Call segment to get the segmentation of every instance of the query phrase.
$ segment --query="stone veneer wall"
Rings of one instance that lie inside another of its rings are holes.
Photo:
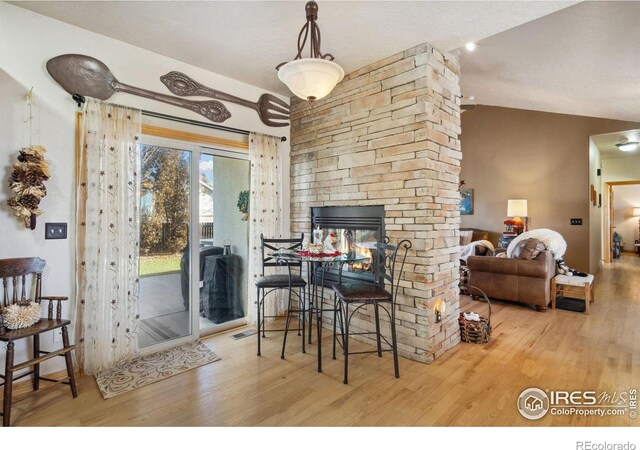
[[[319,101],[312,107],[298,99],[292,99],[291,134],[291,232],[310,234],[310,208],[316,206],[385,205],[385,231],[393,243],[405,238],[411,240],[413,247],[408,256],[398,298],[397,327],[400,354],[408,358],[429,363],[459,342],[458,315],[459,194],[458,189],[461,154],[460,148],[459,65],[456,56],[444,55],[427,44],[422,44],[351,73],[336,87],[330,96]],[[368,331],[373,329],[372,311],[365,311],[353,318],[352,327]],[[436,325],[433,304],[438,297],[447,302],[447,309],[442,322]],[[388,319],[381,325],[388,334]]]

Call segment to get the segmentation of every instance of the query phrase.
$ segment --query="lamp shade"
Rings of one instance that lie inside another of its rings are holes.
[[[337,64],[328,60],[317,58],[301,58],[287,63],[278,69],[278,78],[291,90],[294,95],[300,98],[313,101],[326,97],[333,89],[344,77],[344,70]]]
[[[512,217],[528,217],[527,204],[527,199],[508,199],[508,207],[507,216]]]
[[[633,211],[633,216],[640,216],[640,208],[634,208]]]

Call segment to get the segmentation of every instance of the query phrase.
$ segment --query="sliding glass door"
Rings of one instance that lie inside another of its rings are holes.
[[[140,165],[141,187],[140,216],[141,221],[140,246],[139,345],[143,352],[150,352],[193,340],[201,334],[244,323],[247,301],[248,217],[244,212],[244,200],[248,200],[249,178],[249,163],[246,155],[201,147],[189,143],[145,136],[140,145]]]
[[[248,206],[249,182],[249,162],[246,156],[207,149],[203,149],[200,156],[199,201],[199,226],[200,232],[199,249],[200,271],[199,320],[200,330],[205,332],[240,323],[245,318],[247,295],[248,232],[248,214],[244,212]]]
[[[153,347],[182,338],[190,338],[192,334],[191,299],[190,247],[192,198],[191,174],[192,170],[192,152],[175,146],[142,143],[140,147],[141,191],[140,214],[140,288],[139,303],[140,321],[138,333],[140,348]]]

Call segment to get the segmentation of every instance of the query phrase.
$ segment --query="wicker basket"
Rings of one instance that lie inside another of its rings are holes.
[[[488,343],[491,338],[492,329],[491,324],[491,305],[485,293],[481,289],[467,284],[463,286],[474,296],[475,296],[474,292],[479,292],[484,298],[489,308],[488,317],[480,316],[480,321],[470,321],[465,319],[463,313],[460,313],[459,320],[461,336],[461,340],[464,342],[475,343]]]

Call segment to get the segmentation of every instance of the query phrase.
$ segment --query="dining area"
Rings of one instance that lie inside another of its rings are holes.
[[[335,229],[318,229],[313,230],[313,243],[304,237],[304,233],[292,238],[270,238],[260,237],[261,273],[255,284],[257,299],[256,305],[257,321],[257,355],[262,357],[262,340],[273,333],[282,333],[281,360],[294,353],[296,346],[303,355],[311,345],[316,347],[318,373],[323,373],[323,362],[327,352],[332,360],[343,357],[343,383],[348,385],[350,356],[375,353],[381,358],[386,351],[392,354],[394,377],[400,376],[396,327],[396,304],[407,255],[412,246],[410,240],[401,240],[394,245],[383,235],[378,241],[362,246],[357,245],[353,235],[357,230],[343,230],[339,237]],[[281,316],[268,314],[268,304],[277,300],[278,294],[286,306],[283,329],[277,319]],[[350,340],[363,341],[374,346],[366,350],[350,351]],[[374,320],[363,328],[361,310],[370,309]],[[367,279],[352,280],[348,274],[362,271],[363,266],[370,275]],[[323,332],[328,332],[331,340],[323,339]],[[298,346],[292,342],[291,335],[299,340]],[[322,348],[330,342],[330,349]]]

